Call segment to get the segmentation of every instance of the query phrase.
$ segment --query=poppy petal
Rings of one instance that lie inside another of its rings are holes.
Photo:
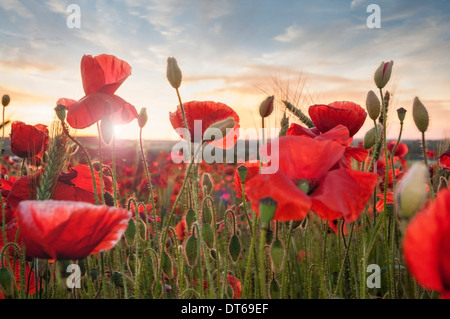
[[[327,140],[321,141],[304,136],[286,136],[275,140],[269,143],[268,149],[272,150],[278,150],[279,154],[279,169],[283,171],[290,178],[294,180],[307,179],[311,179],[320,180],[340,159],[344,155],[345,147],[339,143],[331,140]]]
[[[233,148],[239,136],[239,117],[233,109],[225,104],[219,102],[207,101],[191,101],[183,104],[188,128],[191,138],[191,142],[201,142],[205,130],[213,124],[217,122],[225,120],[229,118],[233,118],[235,123],[234,127],[228,131],[226,136],[222,139],[213,141],[209,143],[217,147],[223,148]],[[169,118],[173,128],[177,131],[181,138],[186,139],[185,128],[181,107],[178,105],[176,112],[169,112]],[[196,131],[196,121],[198,121],[198,128]],[[195,136],[196,134],[200,136]]]
[[[68,107],[67,117],[67,121],[72,128],[82,129],[88,127],[99,121],[106,115],[110,114],[110,111],[104,102],[109,101],[114,113],[114,124],[125,124],[138,117],[138,114],[134,106],[133,106],[118,96],[99,92],[101,93],[94,93],[86,96],[77,102]]]
[[[338,101],[327,105],[313,105],[308,110],[311,119],[320,132],[324,133],[341,124],[347,127],[351,137],[355,135],[363,125],[366,118],[367,114],[361,106],[352,102],[342,101]]]
[[[372,195],[378,179],[378,175],[373,173],[369,173],[347,169],[338,169],[329,172],[320,184],[318,188],[310,195],[312,199],[312,210],[318,214],[322,219],[326,219],[330,221],[334,220],[340,217],[344,217],[345,221],[349,223],[358,219],[367,202]]]
[[[277,203],[277,208],[273,218],[280,221],[297,220],[301,220],[306,217],[311,206],[311,201],[309,197],[295,185],[291,179],[279,170],[276,174],[260,174],[249,180],[246,184],[248,197],[252,204],[252,210],[259,212],[259,200],[266,197],[272,197]]]
[[[313,138],[320,134],[320,131],[316,128],[314,127],[309,129],[302,126],[296,123],[292,123],[286,133],[286,136],[292,136],[290,135],[298,136],[305,135],[310,137]]]
[[[114,94],[127,77],[131,75],[131,66],[126,62],[112,55],[103,54],[95,57],[88,55],[84,55],[81,61],[81,73],[84,91],[86,95],[87,95],[97,92],[101,92],[110,94]]]
[[[406,261],[411,272],[420,284],[426,288],[446,293],[450,293],[450,261],[448,257],[449,252],[450,216],[450,190],[442,190],[438,194],[434,202],[417,214],[407,227],[403,246]]]
[[[27,248],[27,256],[46,259],[79,259],[98,252],[110,249],[119,241],[122,235],[126,230],[131,213],[124,209],[105,206],[99,206],[86,203],[76,202],[45,200],[47,201],[22,201],[18,207],[18,221],[23,240]]]

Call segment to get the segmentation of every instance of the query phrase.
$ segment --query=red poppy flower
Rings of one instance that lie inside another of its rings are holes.
[[[58,100],[57,104],[64,104],[68,110],[67,115],[67,121],[73,128],[82,129],[90,126],[107,116],[113,116],[114,124],[123,124],[131,122],[134,119],[139,117],[135,107],[116,95],[114,93],[131,73],[131,68],[128,63],[112,55],[103,54],[98,56],[84,55],[81,61],[81,73],[83,86],[86,96],[78,101],[64,98]],[[106,100],[110,102],[110,106],[105,105]]]
[[[187,124],[191,139],[191,142],[201,142],[203,135],[207,128],[216,123],[227,119],[228,118],[233,118],[235,123],[234,128],[227,130],[227,135],[223,138],[208,142],[212,145],[223,149],[228,149],[233,148],[236,143],[238,137],[239,121],[239,117],[233,109],[223,103],[208,101],[191,101],[183,104],[187,121]],[[178,105],[176,112],[168,114],[171,122],[172,126],[183,139],[186,139],[186,134],[184,134],[185,127],[181,107]],[[197,122],[198,129],[194,128]],[[196,132],[199,136],[195,136]]]
[[[338,101],[327,105],[316,105],[310,106],[308,112],[314,124],[321,133],[325,133],[340,124],[345,125],[348,129],[351,137],[355,135],[363,125],[367,115],[366,111],[359,105],[352,102],[342,101]]]
[[[444,169],[445,170],[450,171],[450,149],[449,149],[441,155],[438,160],[438,161],[440,168]]]
[[[405,143],[401,143],[401,141],[398,145],[394,155],[394,159],[399,159],[402,165],[405,166],[406,166],[407,163],[405,159],[404,158],[408,153],[408,147]],[[389,152],[392,152],[395,146],[396,142],[397,141],[392,141],[387,144],[387,148]]]
[[[47,201],[22,201],[17,208],[18,222],[23,240],[27,248],[27,256],[45,259],[78,259],[110,249],[118,242],[127,228],[131,213],[125,209],[105,206],[101,206],[78,202],[46,200]]]
[[[427,148],[426,151],[426,155],[428,159],[435,159],[436,156],[436,152]]]
[[[31,158],[35,156],[40,159],[42,155],[46,149],[48,145],[49,132],[48,131],[47,126],[40,124],[34,125],[28,125],[20,121],[14,121],[11,126],[10,140],[11,150],[14,154],[22,158]]]
[[[376,204],[376,210],[380,212],[384,210],[384,193],[379,193],[381,194],[377,194],[377,195],[380,199]],[[386,201],[387,204],[394,204],[394,196],[393,192],[387,192],[387,196]]]
[[[239,279],[232,275],[227,275],[227,279],[228,283],[231,287],[233,291],[233,299],[240,299],[241,297],[241,283]]]
[[[247,172],[245,180],[245,183],[254,177],[259,174],[261,163],[260,165],[260,161],[256,161],[258,162],[246,162],[241,165],[243,165],[247,168]],[[238,170],[239,169],[236,169],[234,175],[234,186],[237,198],[242,198],[242,182],[239,175]]]
[[[56,184],[52,198],[55,200],[78,201],[95,204],[95,199],[92,179],[89,167],[86,165],[81,164],[71,168],[68,173],[61,173]],[[39,174],[25,176],[16,181],[12,186],[8,194],[6,207],[10,207],[14,213],[20,201],[36,199],[36,189],[39,184],[40,178]],[[100,178],[98,173],[94,171],[99,199],[101,195]],[[105,182],[110,178],[104,175],[104,190],[108,192],[112,192],[112,185]]]
[[[348,223],[357,219],[371,195],[378,178],[376,174],[361,172],[343,168],[331,170],[334,165],[341,159],[345,151],[345,147],[341,143],[330,140],[319,140],[304,136],[286,136],[271,143],[278,143],[279,155],[279,170],[274,174],[260,174],[254,177],[246,183],[248,196],[252,204],[252,209],[259,212],[259,199],[266,197],[271,197],[278,203],[274,219],[281,221],[303,219],[308,213],[310,209],[314,210],[320,217],[331,221],[343,216]],[[306,185],[306,189],[300,190],[300,184]],[[278,148],[272,144],[271,148]]]
[[[178,222],[175,228],[175,232],[178,239],[181,241],[185,238],[187,229],[187,224],[184,218],[179,222]]]
[[[405,257],[406,261],[411,272],[420,284],[429,289],[435,290],[441,293],[441,297],[450,298],[450,190],[445,189],[439,192],[434,202],[417,214],[407,227],[405,238],[403,245]]]
[[[308,136],[315,139],[320,140],[332,140],[340,143],[346,147],[345,150],[344,155],[338,163],[335,168],[351,168],[351,160],[352,158],[359,162],[363,162],[367,157],[368,151],[362,147],[352,147],[350,146],[353,140],[349,135],[348,128],[340,124],[325,133],[321,134],[320,131],[315,128],[308,129],[301,126],[295,123],[292,123],[286,134],[288,136]]]

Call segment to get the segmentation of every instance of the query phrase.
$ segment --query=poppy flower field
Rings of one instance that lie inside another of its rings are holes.
[[[115,93],[131,74],[131,65],[115,56],[103,54],[98,56],[84,55],[81,60],[81,78],[85,96],[77,99],[62,97],[55,102],[53,123],[28,124],[18,120],[12,121],[9,144],[5,144],[5,114],[13,96],[3,95],[2,148],[8,148],[2,158],[1,176],[0,299],[427,299],[450,298],[450,142],[445,140],[430,148],[426,134],[429,124],[428,110],[419,97],[411,97],[411,110],[401,108],[391,113],[390,92],[385,89],[395,64],[383,61],[373,72],[373,87],[369,87],[365,105],[344,101],[312,105],[304,109],[276,96],[268,96],[255,110],[262,130],[276,107],[284,109],[277,138],[264,133],[259,137],[259,152],[232,161],[217,157],[219,150],[226,152],[236,147],[240,130],[239,114],[231,107],[219,101],[184,101],[179,89],[184,79],[176,58],[167,59],[167,79],[179,104],[168,115],[173,129],[179,134],[181,146],[177,151],[151,150],[141,136],[152,110],[144,108],[140,110]],[[114,127],[136,121],[140,130],[130,153],[121,152],[117,145]],[[413,117],[421,152],[418,159],[408,159],[409,148],[401,139],[405,117]],[[98,136],[93,140],[78,138],[76,132],[92,126],[97,126]],[[387,139],[387,127],[392,123],[400,123],[398,139]],[[367,121],[373,124],[360,143],[353,139]]]

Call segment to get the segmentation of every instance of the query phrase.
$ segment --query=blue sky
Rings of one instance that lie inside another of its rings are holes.
[[[70,1],[33,1],[1,0],[0,8],[0,94],[10,93],[12,100],[6,117],[31,123],[50,124],[56,100],[61,97],[79,99],[84,96],[79,68],[82,54],[113,54],[129,63],[133,69],[132,74],[116,93],[138,108],[147,107],[150,122],[145,129],[145,137],[158,139],[177,138],[168,119],[168,111],[174,111],[178,103],[175,93],[165,79],[166,57],[176,57],[183,72],[183,83],[180,90],[183,100],[212,100],[225,103],[234,108],[241,118],[241,126],[245,129],[258,123],[257,108],[267,94],[276,94],[277,100],[288,99],[306,110],[309,105],[344,100],[354,101],[364,107],[367,91],[374,90],[373,73],[382,61],[394,60],[394,71],[387,89],[393,92],[391,112],[395,120],[395,109],[403,107],[408,110],[404,138],[420,138],[412,120],[412,101],[417,95],[429,110],[431,120],[428,134],[432,139],[449,138],[450,100],[450,1],[355,1],[234,0]],[[381,29],[371,29],[366,26],[367,5],[377,3],[381,9]],[[65,11],[71,3],[79,5],[81,12],[81,29],[68,29],[66,22],[70,14]],[[118,132],[122,138],[135,138],[139,131],[134,123],[120,128]],[[278,127],[283,110],[280,106],[268,124],[273,129]],[[388,130],[391,139],[398,134],[398,125],[393,120]],[[371,125],[368,120],[356,137],[361,137]],[[92,128],[78,131],[79,135],[96,133]]]

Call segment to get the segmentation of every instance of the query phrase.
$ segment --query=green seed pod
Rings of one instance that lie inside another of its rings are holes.
[[[277,280],[276,279],[272,279],[269,285],[270,298],[273,299],[279,299],[281,294],[281,291],[280,286]]]
[[[128,245],[132,245],[134,241],[136,233],[136,225],[133,219],[131,217],[128,223],[128,226],[125,232],[125,237],[128,244]]]
[[[196,215],[194,210],[190,208],[188,211],[187,210],[185,221],[186,219],[186,225],[188,229],[191,229],[193,224],[196,220]]]
[[[5,107],[9,105],[10,101],[10,96],[6,94],[4,95],[3,95],[2,99],[2,103],[3,107]]]
[[[238,260],[241,250],[241,244],[239,238],[235,233],[231,238],[228,247],[228,251],[231,258],[233,262],[236,262]]]
[[[212,220],[212,214],[210,208],[207,206],[205,206],[204,210],[202,212],[202,220],[204,224],[211,224]]]
[[[13,295],[14,290],[13,283],[13,276],[9,269],[6,267],[1,267],[0,270],[0,285],[5,291],[6,298],[7,297],[12,297]]]
[[[66,112],[67,114],[66,106],[59,104],[54,108],[56,114],[58,118],[61,122],[64,122],[66,118]]]
[[[171,257],[165,252],[164,251],[162,258],[162,269],[163,271],[169,279],[172,279],[173,277],[173,265]]]
[[[198,240],[195,236],[191,235],[186,242],[185,247],[185,251],[187,262],[187,263],[190,267],[194,267],[197,263],[198,255]]]
[[[204,223],[202,226],[202,237],[204,241],[208,248],[212,249],[214,246],[214,235],[213,230],[210,224]]]
[[[277,202],[273,199],[270,197],[266,197],[262,199],[261,198],[259,208],[261,223],[262,221],[262,226],[263,228],[267,228],[267,226],[274,216],[276,211],[277,206]]]
[[[247,176],[247,172],[248,168],[244,165],[240,165],[237,169],[238,169],[238,173],[241,180],[241,182],[245,182],[246,176]]]
[[[271,247],[270,248],[270,255],[271,257],[273,270],[276,272],[280,272],[282,269],[284,258],[284,248],[283,244],[279,239],[275,239],[272,243]]]
[[[429,118],[428,113],[425,107],[418,97],[415,97],[413,104],[413,118],[416,126],[419,130],[419,131],[423,133],[427,130],[429,123]]]
[[[407,110],[402,107],[398,109],[397,110],[397,114],[399,119],[402,124],[404,120],[406,115]]]

